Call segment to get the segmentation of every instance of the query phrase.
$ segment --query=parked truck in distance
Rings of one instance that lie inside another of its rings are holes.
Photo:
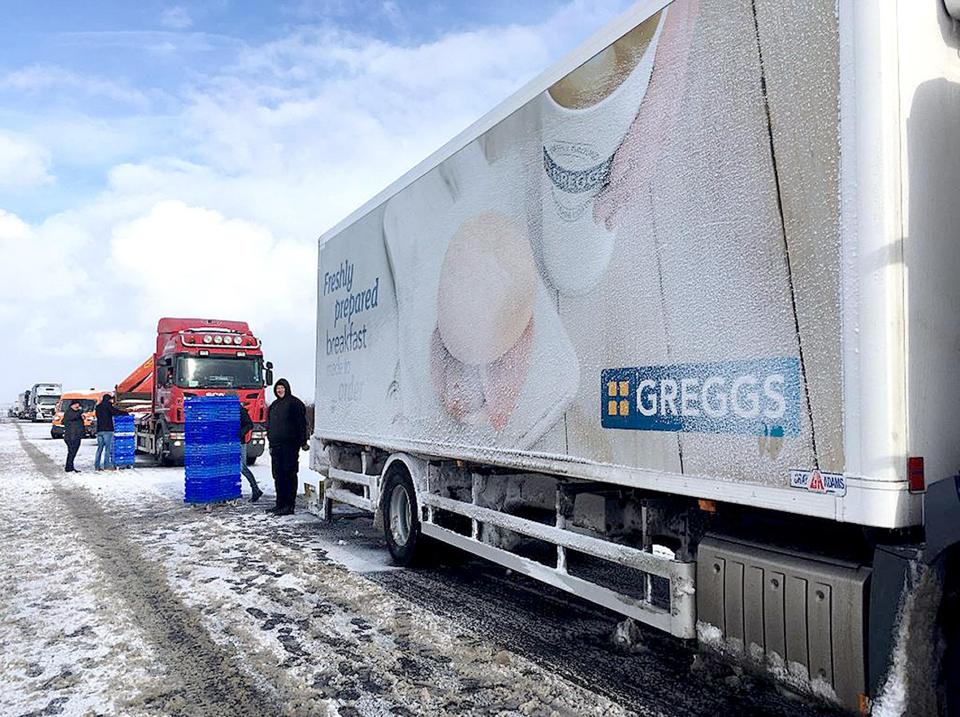
[[[18,419],[24,419],[27,414],[27,406],[29,398],[29,390],[19,393],[18,393],[11,409],[11,416]]]
[[[184,403],[189,397],[207,395],[236,395],[246,408],[255,426],[247,451],[248,462],[253,463],[265,450],[266,405],[264,387],[272,383],[272,364],[264,361],[261,343],[245,322],[209,319],[163,318],[158,322],[155,352],[116,386],[115,400],[118,407],[135,415],[136,451],[154,456],[158,464],[170,465],[183,463],[185,451],[184,422]]]
[[[679,1],[642,2],[320,238],[313,466],[325,474],[321,508],[327,519],[334,501],[373,512],[395,561],[406,564],[439,540],[700,645],[854,712],[898,713],[960,715],[960,424],[955,417],[960,395],[960,201],[960,28],[939,0]]]
[[[37,383],[29,390],[29,399],[26,409],[26,418],[35,422],[48,422],[53,419],[56,405],[62,393],[62,386],[58,383]]]

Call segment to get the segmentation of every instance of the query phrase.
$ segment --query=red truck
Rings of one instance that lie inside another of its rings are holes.
[[[136,451],[154,456],[159,465],[182,464],[184,455],[184,402],[187,398],[204,395],[237,395],[256,425],[247,450],[248,463],[253,463],[264,452],[266,411],[264,387],[273,383],[272,363],[264,361],[260,341],[250,330],[247,322],[207,319],[161,318],[158,323],[155,353],[116,386],[116,401],[118,406],[136,415]]]

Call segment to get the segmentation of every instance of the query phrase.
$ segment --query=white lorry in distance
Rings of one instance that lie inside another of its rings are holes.
[[[28,407],[30,399],[30,393],[29,389],[21,393],[17,394],[17,397],[15,407],[15,417],[21,420],[27,418],[28,412]]]
[[[62,393],[62,385],[58,383],[37,383],[29,390],[29,398],[25,416],[35,422],[48,422],[53,419],[56,405]]]
[[[21,417],[21,413],[25,405],[24,397],[22,393],[18,393],[8,409],[8,417],[18,419]]]
[[[941,0],[675,0],[644,0],[320,238],[313,467],[325,473],[320,510],[329,519],[334,501],[371,511],[382,525],[393,559],[406,564],[439,540],[741,661],[856,712],[897,699],[960,715],[955,675],[960,671],[960,425],[955,412],[960,398],[960,141],[960,29]],[[929,650],[906,643],[927,636]]]

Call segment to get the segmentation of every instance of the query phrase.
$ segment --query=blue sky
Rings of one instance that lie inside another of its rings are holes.
[[[250,319],[276,364],[309,394],[312,389],[316,236],[442,144],[629,6],[627,0],[456,1],[334,0],[147,2],[56,2],[6,3],[0,38],[0,250],[0,330],[16,350],[2,355],[0,403],[37,380],[59,380],[69,386],[112,386],[151,351],[151,331],[160,315],[195,315]]]

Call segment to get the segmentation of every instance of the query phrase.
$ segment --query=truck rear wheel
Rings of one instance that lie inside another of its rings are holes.
[[[398,565],[407,566],[412,564],[416,559],[417,546],[421,539],[420,522],[417,509],[416,495],[412,480],[406,470],[401,466],[395,466],[390,469],[385,481],[383,491],[383,518],[385,538],[393,561]]]

